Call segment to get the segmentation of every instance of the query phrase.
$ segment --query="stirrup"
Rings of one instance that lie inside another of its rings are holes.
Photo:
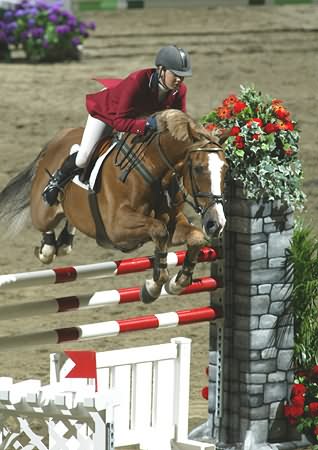
[[[54,175],[48,174],[50,175],[50,179],[47,185],[43,191],[42,193],[42,197],[46,203],[50,206],[60,203],[61,200],[58,199],[59,195],[59,194],[64,192],[63,188],[68,180],[63,180],[63,175],[64,175],[61,171],[57,171]]]

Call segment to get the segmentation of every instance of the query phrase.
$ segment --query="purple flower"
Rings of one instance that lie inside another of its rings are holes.
[[[36,16],[38,14],[38,10],[36,8],[32,7],[33,8],[30,8],[27,10],[28,14],[32,16]]]
[[[23,42],[27,40],[29,36],[29,32],[27,31],[23,31],[22,33],[21,31],[20,38],[22,42]]]
[[[58,25],[56,28],[56,32],[59,34],[65,34],[69,32],[70,32],[70,27],[67,25]]]
[[[27,15],[27,11],[22,9],[18,9],[15,13],[15,16],[19,18],[19,17],[23,17],[23,16]]]
[[[44,29],[41,27],[37,27],[30,30],[33,38],[40,38],[44,33]]]
[[[42,47],[44,48],[48,48],[49,46],[49,42],[46,40],[48,39],[44,39],[42,43]]]
[[[36,20],[33,18],[29,18],[28,20],[28,24],[31,28],[32,27],[36,24]]]
[[[7,37],[7,42],[11,44],[15,44],[16,43],[16,39],[15,36],[12,35]]]
[[[81,44],[81,40],[78,36],[74,36],[76,37],[73,37],[71,41],[73,46],[75,47]]]
[[[52,13],[48,15],[48,17],[49,21],[50,21],[55,24],[58,23],[59,19],[57,15]]]
[[[9,33],[17,29],[18,26],[16,22],[12,22],[8,24],[7,23],[6,28],[7,32],[9,32]]]
[[[5,12],[3,16],[4,21],[9,22],[14,16],[12,11],[8,10],[6,11]]]
[[[5,33],[1,30],[0,31],[0,42],[5,42],[5,43],[7,42],[7,38]]]

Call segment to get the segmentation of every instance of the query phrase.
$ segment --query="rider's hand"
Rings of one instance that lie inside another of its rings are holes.
[[[157,131],[157,122],[155,117],[153,116],[149,116],[146,121],[145,134],[149,129],[149,131],[151,130],[153,132]]]

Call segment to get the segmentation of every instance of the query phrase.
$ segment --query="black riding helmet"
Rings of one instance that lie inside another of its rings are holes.
[[[156,66],[162,66],[166,69],[171,71],[176,75],[182,77],[188,77],[192,75],[192,70],[190,58],[188,53],[183,49],[177,47],[173,45],[169,45],[160,49],[156,56],[155,63]]]

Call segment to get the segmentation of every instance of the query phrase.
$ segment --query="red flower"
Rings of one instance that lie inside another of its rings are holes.
[[[240,131],[240,127],[236,126],[233,126],[231,130],[230,131],[230,136],[236,136],[238,135]]]
[[[298,395],[295,395],[291,400],[292,405],[300,407],[303,407],[304,405],[305,400],[304,395],[300,395],[302,394]]]
[[[304,413],[304,408],[300,406],[289,405],[285,405],[284,408],[284,414],[289,420],[291,424],[291,419],[295,419],[298,417],[302,416]]]
[[[230,95],[223,101],[223,105],[227,107],[231,107],[232,106],[238,101],[238,97],[237,99],[236,95],[232,94]]]
[[[260,136],[260,134],[255,133],[254,135],[253,133],[252,139],[255,140],[259,140]]]
[[[292,122],[288,121],[286,121],[281,127],[282,129],[287,130],[293,131],[294,130],[294,126]]]
[[[278,118],[282,120],[288,117],[289,116],[289,112],[281,105],[273,105],[273,109],[275,114]]]
[[[299,384],[295,384],[292,386],[291,397],[297,396],[300,395],[304,395],[306,393],[307,389],[305,385],[300,383]]]
[[[246,103],[241,101],[237,101],[233,106],[233,110],[235,114],[238,114],[247,107]]]
[[[258,118],[254,118],[250,120],[245,124],[250,128],[254,121],[255,122],[260,126],[258,127],[261,127],[263,126],[263,122],[262,119]]]
[[[236,136],[235,141],[234,141],[237,148],[239,149],[243,149],[245,145],[245,142],[243,137],[241,136]]]
[[[311,375],[314,376],[318,376],[318,365],[314,366],[311,370]]]
[[[287,156],[291,156],[293,155],[293,151],[290,147],[284,150],[284,154]]]
[[[317,425],[313,428],[313,432],[315,436],[318,436],[318,425]]]
[[[209,131],[213,131],[216,127],[216,125],[211,123],[207,123],[206,125],[205,123],[205,129],[207,129]]]
[[[279,104],[279,105],[283,103],[283,100],[277,99],[273,99],[272,101],[272,105],[276,105]]]
[[[219,118],[223,119],[227,119],[231,117],[231,110],[229,108],[225,107],[221,107],[217,108],[217,114]]]
[[[274,133],[274,132],[278,131],[279,128],[277,124],[271,123],[269,123],[265,125],[263,129],[264,129],[264,131],[268,134]]]
[[[308,405],[308,406],[310,414],[310,415],[314,417],[318,416],[318,402],[313,402]]]

